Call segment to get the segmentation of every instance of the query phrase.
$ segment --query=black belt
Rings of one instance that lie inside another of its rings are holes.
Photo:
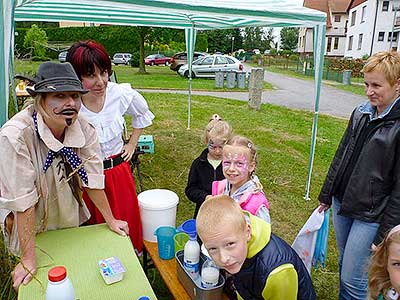
[[[119,155],[113,158],[107,159],[103,161],[103,166],[104,170],[112,169],[113,167],[117,166],[122,163],[124,162],[124,160],[121,155]]]

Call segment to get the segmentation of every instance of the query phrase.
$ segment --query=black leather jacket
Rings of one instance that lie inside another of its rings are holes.
[[[205,201],[205,197],[212,194],[212,182],[221,180],[225,178],[223,174],[222,165],[221,163],[216,169],[208,162],[207,157],[208,153],[208,149],[206,148],[199,157],[194,160],[191,166],[190,171],[188,177],[188,181],[187,185],[185,189],[185,193],[189,200],[196,204],[194,215],[195,219],[201,204]]]
[[[367,137],[355,162],[342,198],[339,214],[366,222],[375,222],[381,223],[373,244],[378,245],[390,229],[400,223],[400,101],[398,101],[384,118],[370,121],[373,128]],[[334,186],[343,174],[344,167],[348,164],[364,124],[369,121],[369,115],[361,113],[357,107],[353,112],[345,133],[340,143],[319,196],[319,202],[331,205]]]

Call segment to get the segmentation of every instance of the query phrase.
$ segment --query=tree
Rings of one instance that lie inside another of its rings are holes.
[[[225,30],[215,30],[207,31],[208,39],[208,52],[212,53],[217,51],[225,53],[230,53],[232,49],[232,37],[234,37],[234,47],[236,50],[235,46],[236,44],[241,42],[240,32],[239,29],[227,29]]]
[[[263,48],[262,46],[262,42],[264,33],[260,27],[248,27],[244,29],[244,33],[243,44],[244,48],[248,50]]]
[[[47,36],[45,31],[41,29],[35,24],[33,24],[29,30],[27,32],[24,39],[24,47],[29,48],[32,50],[34,56],[44,58],[46,53],[47,42],[48,42]]]
[[[281,48],[284,50],[288,50],[292,51],[296,49],[297,48],[298,40],[298,28],[286,27],[281,30],[280,34],[281,38]]]
[[[262,44],[262,48],[266,50],[270,50],[272,46],[273,44],[274,46],[274,39],[275,37],[273,33],[273,28],[267,28],[267,29],[264,33]]]
[[[145,65],[144,60],[144,55],[145,57],[144,50],[144,46],[145,42],[149,37],[152,31],[152,29],[151,27],[147,27],[139,26],[140,27],[136,27],[136,32],[139,37],[139,73],[146,73]]]

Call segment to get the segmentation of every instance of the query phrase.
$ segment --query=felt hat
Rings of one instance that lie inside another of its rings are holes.
[[[71,64],[69,63],[65,63],[45,62],[40,65],[37,75],[33,79],[19,75],[19,78],[23,78],[35,84],[26,87],[27,92],[34,97],[39,93],[60,92],[78,92],[84,94],[88,92],[88,90],[84,89],[81,82],[77,76]]]

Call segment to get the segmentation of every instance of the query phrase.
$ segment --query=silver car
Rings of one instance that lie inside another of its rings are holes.
[[[192,78],[197,77],[215,77],[215,72],[220,71],[226,72],[233,71],[243,71],[243,66],[241,62],[235,58],[231,56],[219,54],[211,55],[199,58],[192,63]],[[180,67],[178,73],[182,76],[189,77],[189,70],[188,63]]]
[[[128,53],[115,53],[113,57],[113,61],[112,61],[115,65],[122,64],[128,65],[130,61],[132,54]]]

